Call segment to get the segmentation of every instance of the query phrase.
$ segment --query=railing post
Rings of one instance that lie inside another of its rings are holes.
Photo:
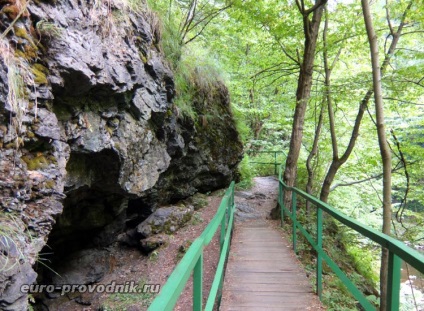
[[[277,152],[274,152],[274,163],[275,171],[275,175],[277,175]]]
[[[284,202],[283,198],[284,198],[283,186],[281,182],[279,180],[279,200],[280,204],[281,222],[281,227],[283,227],[284,223]]]
[[[321,255],[323,240],[322,242],[323,232],[323,220],[321,207],[317,206],[317,224],[316,222],[317,228],[317,249],[319,250],[317,253],[317,257],[316,278],[316,282],[317,294],[321,300],[322,296],[322,253]]]
[[[228,205],[225,213],[222,218],[220,227],[220,253],[222,252],[223,244],[224,244],[226,228],[227,220],[228,217],[227,216],[229,212],[229,208]]]
[[[292,212],[293,228],[292,232],[293,238],[293,249],[296,254],[297,252],[297,234],[296,232],[297,214],[296,210],[297,206],[296,197],[296,193],[293,189],[292,191]]]
[[[199,258],[195,266],[194,265],[193,276],[193,311],[202,311],[202,307],[203,299],[202,295],[203,291],[202,285],[203,283],[203,253],[202,253]]]
[[[401,275],[401,259],[395,254],[389,251],[388,274],[387,287],[387,310],[393,311],[394,310],[399,310],[400,283]]]

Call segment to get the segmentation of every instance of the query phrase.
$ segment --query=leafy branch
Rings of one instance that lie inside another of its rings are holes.
[[[211,5],[206,1],[199,6],[199,0],[191,0],[188,6],[188,9],[184,15],[181,24],[179,28],[180,38],[180,45],[185,45],[191,42],[201,35],[210,22],[218,16],[224,11],[232,6],[232,2],[222,7],[217,8],[213,5]],[[200,28],[191,38],[187,38],[191,32],[196,30],[196,28]]]

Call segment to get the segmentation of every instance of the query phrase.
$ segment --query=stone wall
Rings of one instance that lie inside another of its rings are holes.
[[[19,0],[9,0],[0,3],[0,33],[8,31],[0,46],[0,164],[0,310],[26,310],[28,297],[19,291],[21,285],[35,283],[37,275],[33,269],[41,259],[39,253],[49,239],[52,248],[60,255],[85,247],[107,245],[114,242],[119,233],[125,230],[131,215],[143,220],[160,205],[175,202],[199,191],[205,192],[224,187],[235,177],[235,171],[243,150],[230,111],[228,91],[222,83],[216,82],[214,95],[209,94],[209,105],[213,105],[215,114],[209,123],[184,117],[173,103],[175,93],[173,75],[160,49],[160,27],[157,17],[145,7],[140,12],[134,12],[119,1],[112,1],[110,12],[106,5],[70,0],[30,3],[26,9]],[[205,94],[199,93],[193,103],[200,118],[205,108],[201,101]]]

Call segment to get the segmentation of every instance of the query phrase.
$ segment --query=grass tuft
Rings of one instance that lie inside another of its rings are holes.
[[[19,264],[21,260],[25,259],[24,253],[24,249],[25,241],[22,241],[22,234],[21,234],[24,230],[17,220],[12,214],[8,213],[3,213],[0,217],[0,272],[5,272],[13,269]]]
[[[27,86],[35,86],[34,76],[27,59],[15,56],[14,51],[6,40],[0,40],[0,55],[2,55],[3,61],[7,68],[8,89],[7,100],[7,107],[12,113],[10,122],[12,126],[10,128],[14,130],[15,133],[10,133],[11,137],[16,136],[15,142],[17,149],[23,140],[18,137],[22,134],[23,126],[22,128],[23,120],[29,109],[29,103],[27,97]]]

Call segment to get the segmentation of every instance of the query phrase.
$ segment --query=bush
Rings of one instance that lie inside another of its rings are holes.
[[[240,163],[238,167],[239,172],[241,177],[240,179],[241,181],[237,184],[237,188],[240,189],[249,189],[253,184],[253,178],[256,174],[255,170],[254,169],[251,165],[250,163],[249,156],[245,154],[242,161]]]

